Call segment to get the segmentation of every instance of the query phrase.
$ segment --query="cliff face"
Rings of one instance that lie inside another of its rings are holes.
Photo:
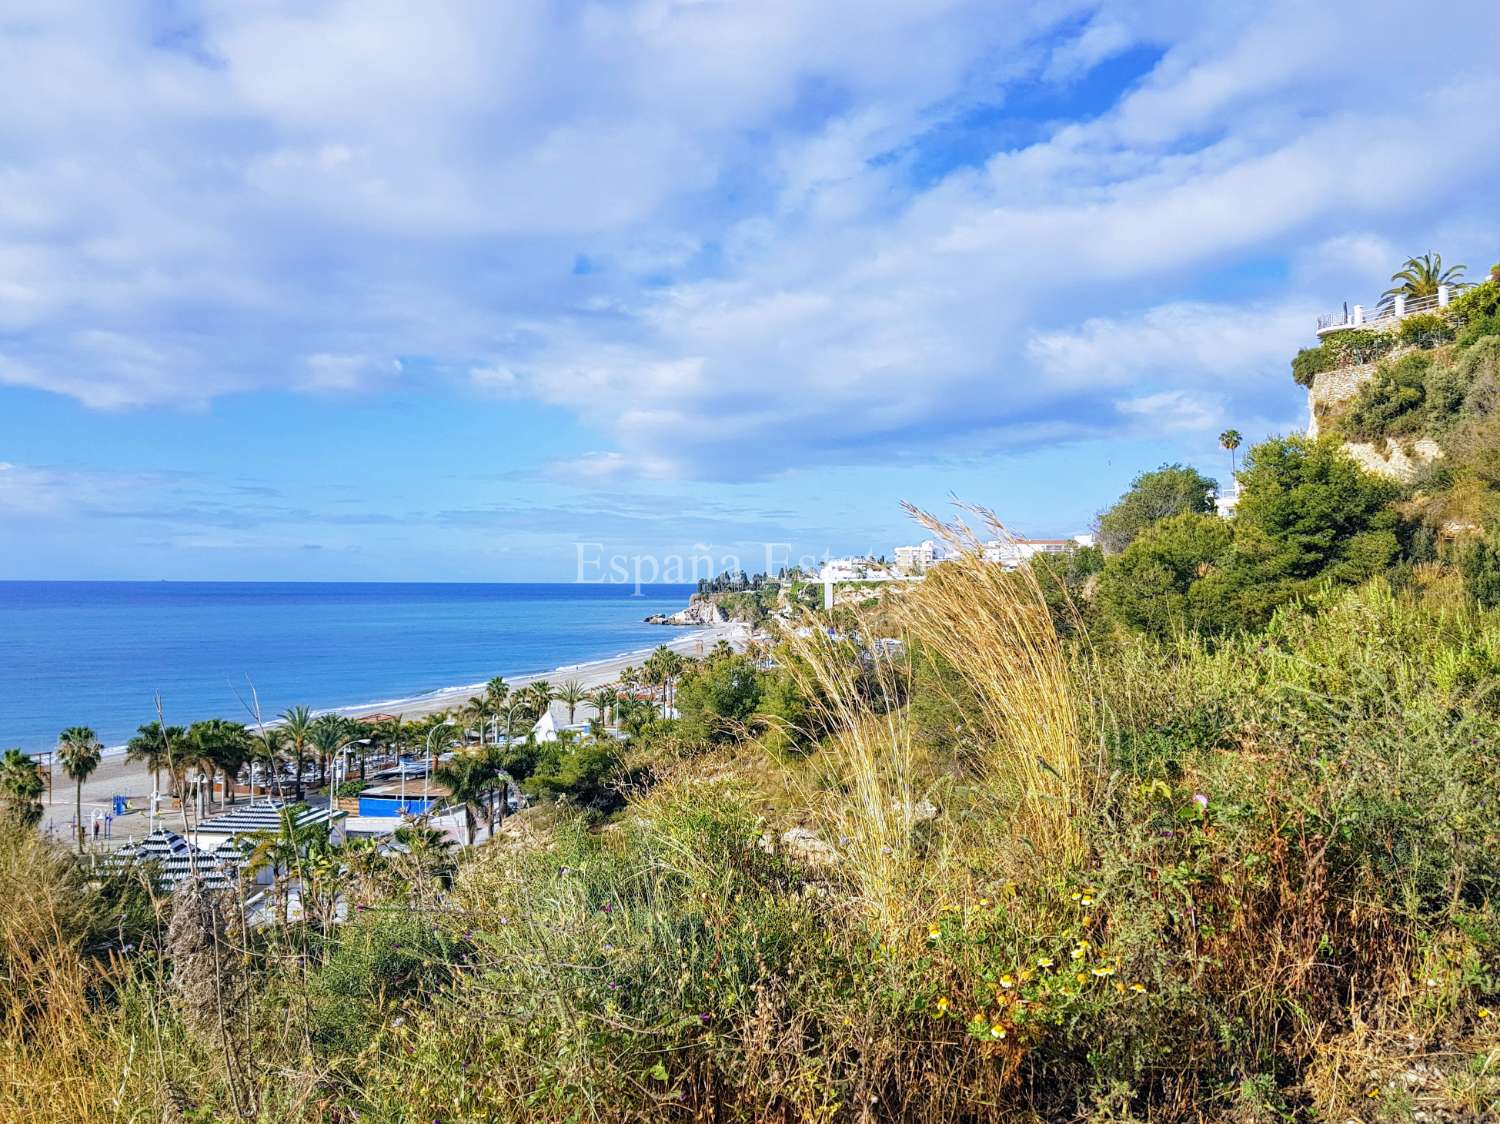
[[[712,595],[700,594],[692,594],[687,607],[672,614],[657,614],[644,618],[645,623],[679,626],[703,627],[729,623],[731,617]]]
[[[1345,442],[1343,448],[1367,471],[1406,483],[1411,481],[1419,471],[1443,455],[1441,447],[1430,437],[1421,436],[1398,441],[1387,438],[1383,443]],[[1308,390],[1309,419],[1308,434],[1316,439],[1322,430],[1332,425],[1364,384],[1372,378],[1376,369],[1375,362],[1340,368],[1315,375]]]

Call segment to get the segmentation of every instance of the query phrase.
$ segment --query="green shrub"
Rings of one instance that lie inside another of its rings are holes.
[[[1400,344],[1429,348],[1451,341],[1456,333],[1449,317],[1436,313],[1424,313],[1411,315],[1402,320],[1397,329],[1396,335]]]
[[[532,796],[553,799],[567,797],[579,806],[604,810],[619,804],[620,796],[614,783],[618,778],[621,767],[620,747],[613,739],[588,737],[580,740],[556,740],[539,745],[534,767],[523,783],[524,790]]]
[[[1333,369],[1336,365],[1335,354],[1321,344],[1314,347],[1301,349],[1294,357],[1291,363],[1294,380],[1299,385],[1310,388],[1316,374]]]
[[[1179,464],[1167,464],[1154,471],[1140,474],[1132,482],[1129,490],[1097,519],[1097,533],[1102,551],[1111,554],[1123,550],[1143,531],[1160,520],[1184,513],[1204,513],[1213,511],[1217,483],[1191,467]]]
[[[1427,432],[1427,381],[1434,364],[1431,354],[1418,351],[1379,364],[1372,378],[1366,381],[1338,419],[1337,428],[1351,439],[1359,441],[1376,441]]]
[[[468,942],[433,920],[433,916],[395,900],[375,910],[359,911],[340,928],[326,960],[309,977],[308,986],[312,1023],[310,1032],[315,1042],[334,1052],[356,1051],[410,1000],[424,1001],[447,986],[473,954]]]

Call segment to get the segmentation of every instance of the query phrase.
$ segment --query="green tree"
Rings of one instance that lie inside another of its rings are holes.
[[[256,833],[252,840],[252,848],[247,863],[249,869],[270,868],[273,882],[273,898],[277,904],[277,913],[283,927],[288,923],[289,893],[291,875],[330,847],[330,830],[327,821],[304,823],[299,820],[308,806],[296,803],[280,808],[276,828]],[[308,892],[308,880],[305,876],[302,880],[304,895]],[[304,917],[310,912],[304,903]]]
[[[1184,511],[1145,528],[1121,553],[1109,558],[1102,572],[1098,592],[1099,605],[1106,618],[1161,638],[1179,631],[1220,631],[1237,618],[1222,574],[1233,558],[1234,532],[1232,524],[1213,515]]]
[[[219,719],[211,719],[193,723],[189,727],[184,738],[186,756],[198,762],[208,772],[210,794],[212,790],[215,771],[222,771],[225,778],[226,799],[232,803],[232,788],[243,766],[251,759],[251,739],[249,733],[242,724]]]
[[[1466,267],[1460,264],[1444,269],[1441,255],[1429,251],[1420,258],[1411,257],[1407,259],[1402,268],[1391,276],[1391,280],[1398,283],[1383,293],[1383,303],[1388,303],[1396,296],[1418,297],[1436,294],[1440,285],[1459,286]]]
[[[1232,428],[1220,433],[1219,440],[1221,446],[1230,453],[1231,461],[1231,479],[1233,478],[1236,470],[1235,453],[1242,443],[1242,436],[1238,430]]]
[[[465,826],[465,842],[470,845],[474,844],[476,829],[476,814],[494,809],[494,797],[502,774],[499,757],[491,753],[459,752],[434,770],[433,778],[448,789],[452,800],[462,809]]]
[[[525,783],[528,791],[540,797],[560,798],[565,796],[582,806],[606,809],[617,803],[619,796],[612,783],[619,772],[620,762],[619,748],[613,739],[588,737],[580,739],[557,739],[538,747],[536,762]]]
[[[57,747],[58,759],[66,775],[75,781],[75,819],[79,851],[83,850],[85,842],[85,830],[81,815],[81,788],[83,783],[99,766],[102,756],[102,746],[93,729],[83,726],[75,726],[63,730],[59,736]]]
[[[589,697],[589,702],[594,711],[595,717],[601,724],[607,724],[611,713],[618,697],[614,689],[607,687],[602,687],[595,690]]]
[[[568,724],[573,725],[575,721],[577,706],[588,698],[588,694],[582,683],[577,680],[570,680],[565,682],[555,695],[556,699],[567,706],[568,718]]]
[[[722,742],[743,739],[746,735],[748,722],[760,707],[762,695],[759,674],[747,656],[731,654],[705,660],[684,677],[675,697],[683,734],[693,740]]]
[[[161,792],[160,774],[164,767],[175,782],[176,758],[179,746],[185,736],[185,729],[177,726],[164,726],[157,720],[139,727],[136,734],[127,743],[126,761],[144,763],[153,774],[155,791]]]
[[[34,759],[17,748],[8,748],[0,758],[0,799],[4,800],[5,817],[13,823],[26,828],[33,828],[40,822],[44,810],[40,799],[46,788],[46,782],[40,768]]]
[[[1240,584],[1249,598],[1262,602],[1255,615],[1263,618],[1275,605],[1323,580],[1354,584],[1386,569],[1398,557],[1400,520],[1392,505],[1401,493],[1396,483],[1364,471],[1332,437],[1316,441],[1296,436],[1264,442],[1251,450],[1241,474],[1241,495],[1234,520]]]
[[[1213,511],[1217,483],[1187,465],[1173,464],[1137,476],[1126,493],[1110,508],[1099,516],[1096,527],[1099,544],[1107,554],[1114,554],[1124,550],[1145,528],[1160,520],[1183,513],[1207,513]]]
[[[308,740],[318,755],[320,788],[326,781],[328,768],[340,752],[354,740],[355,731],[352,723],[340,715],[329,713],[320,716],[313,721]]]
[[[280,717],[292,755],[296,772],[295,781],[295,800],[299,802],[303,799],[304,791],[303,773],[306,753],[312,734],[314,720],[310,709],[305,706],[297,706],[284,711]]]

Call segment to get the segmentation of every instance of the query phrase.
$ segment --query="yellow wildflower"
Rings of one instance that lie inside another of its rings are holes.
[[[940,929],[935,925],[929,927],[928,934],[929,940],[938,940],[941,934]]]
[[[1071,951],[1071,958],[1076,961],[1082,960],[1087,954],[1088,949],[1087,942],[1080,944]]]
[[[1104,965],[1091,970],[1094,977],[1105,977],[1112,976],[1115,972],[1114,966]]]
[[[1084,895],[1079,899],[1082,906],[1089,906],[1093,904],[1094,898],[1089,895]]]
[[[1129,985],[1131,991],[1137,993],[1144,993],[1147,989],[1143,983],[1137,982],[1133,982]]]
[[[946,1014],[950,1006],[950,1000],[946,997],[940,997],[937,1001],[937,1010],[939,1014]]]
[[[1015,985],[1015,979],[1011,974],[1007,973],[1000,978],[999,984],[1001,988],[1007,990],[1012,989]]]
[[[990,1029],[991,1037],[995,1039],[1004,1039],[1007,1033],[1005,1028],[999,1024],[993,1024]]]
[[[988,908],[991,904],[991,900],[987,897],[981,897],[978,904],[984,908]]]
[[[1476,1012],[1479,1019],[1486,1020],[1492,1017],[1492,1012],[1487,1007],[1479,1007]]]
[[[1074,891],[1070,896],[1070,900],[1076,902],[1080,901],[1082,896],[1081,893]]]
[[[1114,985],[1116,991],[1120,994],[1124,994],[1126,990],[1125,986],[1121,981],[1116,981]]]
[[[1080,984],[1085,983],[1087,978],[1085,974],[1080,972],[1076,974],[1076,981]]]
[[[1044,969],[1051,968],[1055,962],[1051,957],[1042,957],[1037,959],[1037,967]]]

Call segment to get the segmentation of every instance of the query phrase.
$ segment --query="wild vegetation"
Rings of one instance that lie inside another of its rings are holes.
[[[866,606],[805,617],[766,646],[632,668],[608,704],[627,741],[595,736],[522,747],[497,737],[515,697],[501,684],[471,702],[465,720],[492,733],[444,764],[457,799],[480,810],[496,775],[520,778],[536,803],[481,844],[452,850],[418,823],[387,851],[268,840],[283,875],[313,888],[316,909],[247,925],[234,896],[160,895],[149,879],[97,878],[72,853],[29,832],[26,770],[6,756],[0,778],[13,826],[0,837],[0,1061],[10,1115],[25,1120],[503,1121],[574,1120],[1077,1121],[1485,1120],[1500,1115],[1500,565],[1490,519],[1450,543],[1424,531],[1423,495],[1364,472],[1330,438],[1270,440],[1247,450],[1233,519],[1212,513],[1212,482],[1176,465],[1143,476],[1108,514],[1111,542],[1010,572],[980,560],[988,514],[964,513],[981,534],[921,517],[958,557]]]

